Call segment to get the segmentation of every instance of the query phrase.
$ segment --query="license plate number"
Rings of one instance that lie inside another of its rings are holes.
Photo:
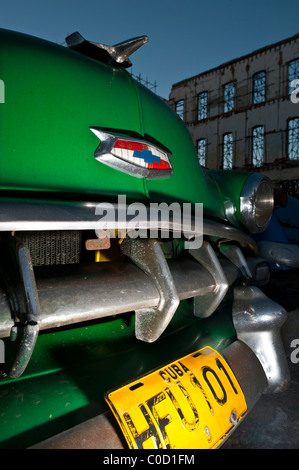
[[[129,383],[107,392],[105,398],[118,422],[130,448],[135,449],[151,449],[155,448],[176,449],[192,449],[217,448],[246,413],[247,407],[244,395],[233,372],[221,354],[208,346],[198,351],[172,362]]]

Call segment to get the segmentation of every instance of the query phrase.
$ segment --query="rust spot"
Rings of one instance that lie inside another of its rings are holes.
[[[109,249],[111,245],[110,240],[109,233],[108,236],[106,232],[102,232],[99,238],[86,240],[85,245],[86,249],[89,251],[93,251]]]

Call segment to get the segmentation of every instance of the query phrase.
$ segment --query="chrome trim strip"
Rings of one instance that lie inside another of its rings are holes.
[[[41,200],[13,198],[2,198],[0,201],[0,231],[14,232],[19,231],[67,230],[90,230],[103,229],[95,210],[100,202],[64,201]],[[257,254],[257,248],[256,244],[250,236],[234,227],[214,222],[203,220],[203,232],[197,233],[192,232],[192,236],[200,236],[204,235],[223,238],[225,240],[233,240],[238,242],[243,246],[251,246],[253,251]],[[169,230],[175,232],[181,230],[181,225],[177,225],[175,216],[172,221],[171,217]],[[144,229],[161,229],[163,228],[158,221],[158,226],[150,226],[148,217],[144,224]],[[117,229],[126,229],[126,222],[122,226],[119,222]],[[113,205],[117,214],[117,205],[113,203]],[[107,209],[111,208],[111,204],[107,204]],[[102,209],[104,203],[100,203]],[[196,227],[195,222],[192,230]]]

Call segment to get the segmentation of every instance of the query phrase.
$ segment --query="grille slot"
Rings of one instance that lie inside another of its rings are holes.
[[[30,254],[33,266],[38,266],[61,265],[80,263],[81,258],[82,235],[81,231],[42,231],[38,232],[17,232],[15,235],[22,239],[23,243],[28,247]]]

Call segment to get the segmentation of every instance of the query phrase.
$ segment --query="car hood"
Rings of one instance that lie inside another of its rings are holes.
[[[30,191],[71,194],[81,198],[106,199],[122,194],[134,200],[203,203],[205,212],[216,217],[224,218],[223,203],[215,183],[204,175],[198,162],[191,136],[181,120],[162,99],[135,81],[129,73],[121,67],[104,64],[65,47],[26,35],[0,29],[0,46],[1,78],[5,86],[5,102],[0,105],[1,129],[0,188],[7,190]],[[90,131],[91,126],[112,132],[147,140],[169,150],[173,172],[171,177],[157,180],[138,178],[109,167],[95,159],[94,154],[100,143],[99,138]]]

